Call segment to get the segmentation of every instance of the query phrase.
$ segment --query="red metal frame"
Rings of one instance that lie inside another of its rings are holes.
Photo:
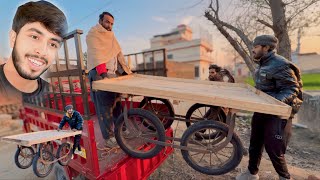
[[[142,160],[126,156],[119,160],[114,167],[107,169],[106,167],[102,172],[99,164],[97,147],[96,142],[95,131],[100,131],[100,129],[95,129],[94,124],[94,119],[89,119],[91,120],[84,121],[81,145],[86,150],[87,158],[85,159],[79,156],[75,155],[75,158],[69,162],[68,166],[64,168],[70,179],[80,174],[84,175],[87,179],[124,179],[122,180],[131,179],[147,179],[150,175],[172,152],[174,148],[168,147],[164,148],[158,155],[150,159]],[[29,132],[39,130],[44,130],[57,129],[59,123],[62,118],[62,114],[57,114],[53,112],[37,109],[37,107],[33,107],[26,105],[24,107],[20,112],[20,118],[24,119],[24,128],[25,132]],[[76,102],[76,109],[83,113],[83,108],[81,108],[82,102],[81,96]],[[172,129],[166,130],[166,135],[172,137],[173,135]],[[90,109],[94,109],[94,105],[89,98],[89,103]],[[132,107],[138,107],[139,102],[134,102]],[[73,142],[73,137],[71,137],[66,140]],[[58,145],[54,143],[55,151]],[[45,117],[42,116],[40,112],[44,113]],[[65,103],[70,103],[71,99],[70,99]],[[61,106],[61,102],[59,102],[59,106]]]
[[[80,30],[75,30],[64,37],[65,66],[66,70],[60,67],[60,61],[56,61],[55,70],[47,71],[47,75],[51,83],[48,93],[42,97],[35,97],[24,99],[24,107],[20,112],[20,118],[24,120],[24,128],[25,132],[57,129],[58,125],[62,118],[65,104],[73,104],[75,110],[79,111],[83,116],[85,120],[84,122],[82,136],[80,144],[86,151],[87,158],[86,159],[76,155],[74,159],[65,167],[65,171],[69,178],[75,177],[80,174],[84,175],[88,179],[146,179],[168,156],[174,150],[170,147],[165,147],[163,151],[153,158],[142,160],[133,158],[126,155],[118,156],[116,164],[108,169],[98,158],[97,142],[100,140],[96,134],[101,130],[95,126],[98,123],[96,119],[94,105],[90,98],[88,84],[86,76],[82,53],[81,40],[80,36],[83,32]],[[163,52],[163,67],[156,68],[156,61],[153,61],[153,69],[147,69],[147,65],[144,57],[145,53],[152,53],[154,56],[154,51],[141,53],[133,54],[137,65],[137,55],[142,53],[144,62],[142,73],[146,73],[153,72],[154,75],[159,75],[156,71],[163,71],[162,75],[166,76],[166,49],[154,50]],[[67,39],[74,39],[77,58],[76,70],[70,67]],[[167,136],[172,137],[172,129],[167,130]],[[73,143],[73,137],[65,139]],[[133,103],[133,107],[138,107],[139,103]],[[57,144],[53,143],[56,152],[57,148]]]

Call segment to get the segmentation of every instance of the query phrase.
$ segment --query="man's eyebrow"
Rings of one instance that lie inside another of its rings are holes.
[[[43,33],[39,30],[35,28],[32,28],[28,29],[28,31],[32,31],[37,33],[41,35],[43,35]]]
[[[56,41],[57,43],[62,44],[62,40],[55,38],[51,38],[52,41]]]
[[[32,31],[37,33],[41,35],[43,35],[43,33],[39,30],[35,28],[32,28],[28,29],[28,31]],[[62,40],[55,38],[51,38],[49,39],[55,41],[60,44],[62,43]]]

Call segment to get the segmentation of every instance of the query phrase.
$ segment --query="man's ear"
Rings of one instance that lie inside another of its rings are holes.
[[[264,46],[263,47],[263,51],[265,52],[269,52],[269,49],[272,48],[268,45]]]
[[[13,48],[14,47],[17,35],[17,34],[14,30],[10,30],[9,35],[10,47]]]

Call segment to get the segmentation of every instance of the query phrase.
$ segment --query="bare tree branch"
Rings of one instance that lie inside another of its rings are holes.
[[[270,4],[269,0],[264,0],[267,5],[270,6]]]
[[[253,64],[250,55],[249,57],[245,49],[241,47],[237,41],[233,38],[231,36],[224,27],[224,26],[227,27],[227,26],[236,28],[230,25],[230,26],[226,23],[224,23],[216,18],[217,17],[213,17],[209,11],[206,11],[205,13],[205,17],[215,25],[220,32],[228,41],[245,61],[249,69],[252,73],[255,71],[255,68]]]
[[[230,24],[224,22],[220,20],[217,20],[222,24],[220,25],[224,26],[233,31],[241,38],[249,49],[252,47],[252,43],[248,38],[242,31],[235,27]]]
[[[289,21],[293,21],[291,20],[293,19],[298,15],[300,14],[305,10],[314,4],[320,1],[318,0],[314,0],[310,2],[310,3],[305,5],[305,7],[303,7],[300,9],[298,11],[288,18],[286,22],[287,24],[291,22]]]
[[[272,29],[273,29],[273,26],[269,23],[261,19],[257,19],[257,23],[258,22]]]
[[[286,6],[291,4],[297,1],[295,0],[290,1],[292,2],[284,3],[285,7]]]

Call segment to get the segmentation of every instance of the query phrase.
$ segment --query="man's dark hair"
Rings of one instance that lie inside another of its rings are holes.
[[[114,19],[113,15],[111,13],[107,12],[103,12],[103,13],[99,15],[99,21],[102,21],[104,17],[104,15],[107,15],[113,18]]]
[[[215,69],[216,72],[220,72],[221,71],[221,67],[215,64],[213,64],[209,66],[209,71],[211,69]]]
[[[22,27],[28,23],[40,22],[40,23],[44,25],[47,30],[61,37],[67,33],[68,29],[67,21],[65,16],[63,12],[58,8],[54,5],[46,1],[40,0],[42,1],[33,2],[29,2],[19,6],[17,10],[13,20],[12,29],[18,34]]]

